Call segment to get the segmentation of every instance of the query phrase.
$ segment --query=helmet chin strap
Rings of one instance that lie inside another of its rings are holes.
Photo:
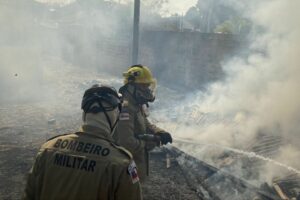
[[[119,119],[117,118],[116,122],[112,125],[112,123],[109,117],[102,104],[101,101],[98,101],[99,106],[100,106],[104,113],[108,123],[110,127],[111,133],[112,136],[113,134],[113,133]]]
[[[112,126],[111,131],[111,135],[113,136],[114,135],[116,126],[119,121],[119,119],[118,117],[114,125]]]

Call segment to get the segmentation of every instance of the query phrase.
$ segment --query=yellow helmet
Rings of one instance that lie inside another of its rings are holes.
[[[145,66],[139,65],[132,65],[127,71],[123,73],[124,80],[124,84],[131,83],[129,82],[144,84],[154,84],[156,81],[153,77],[151,72],[149,68]]]

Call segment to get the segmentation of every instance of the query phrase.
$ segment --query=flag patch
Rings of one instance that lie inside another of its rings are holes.
[[[133,184],[137,183],[139,181],[138,172],[137,174],[137,169],[136,165],[134,161],[132,161],[128,167],[128,173],[130,174],[132,181]]]
[[[123,113],[120,113],[119,118],[119,120],[129,120],[129,113],[125,112],[121,112]]]

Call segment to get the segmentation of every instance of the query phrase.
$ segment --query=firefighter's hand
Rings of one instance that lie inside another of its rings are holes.
[[[168,143],[172,143],[172,137],[170,133],[166,132],[160,132],[159,134],[161,143],[164,145]]]

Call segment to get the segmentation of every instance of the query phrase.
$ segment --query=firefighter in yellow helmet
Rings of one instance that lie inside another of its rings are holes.
[[[156,146],[172,143],[172,138],[169,133],[149,122],[148,118],[149,114],[148,109],[148,103],[155,100],[156,81],[153,77],[151,72],[148,67],[140,65],[132,65],[127,71],[123,73],[124,80],[124,84],[119,91],[122,95],[124,100],[123,103],[123,108],[120,117],[120,121],[115,132],[114,137],[119,144],[123,146],[131,152],[137,165],[140,177],[142,181],[145,180],[148,170],[148,151],[152,149]]]
[[[107,200],[111,199],[120,200],[128,199],[133,200],[138,200],[142,199],[138,174],[131,153],[124,148],[115,144],[112,135],[115,130],[121,108],[121,97],[112,87],[96,85],[85,91],[82,102],[83,116],[83,124],[79,132],[57,136],[49,140],[41,147],[36,158],[35,163],[30,171],[23,199],[33,200],[37,199],[50,200],[58,199],[71,200]]]

